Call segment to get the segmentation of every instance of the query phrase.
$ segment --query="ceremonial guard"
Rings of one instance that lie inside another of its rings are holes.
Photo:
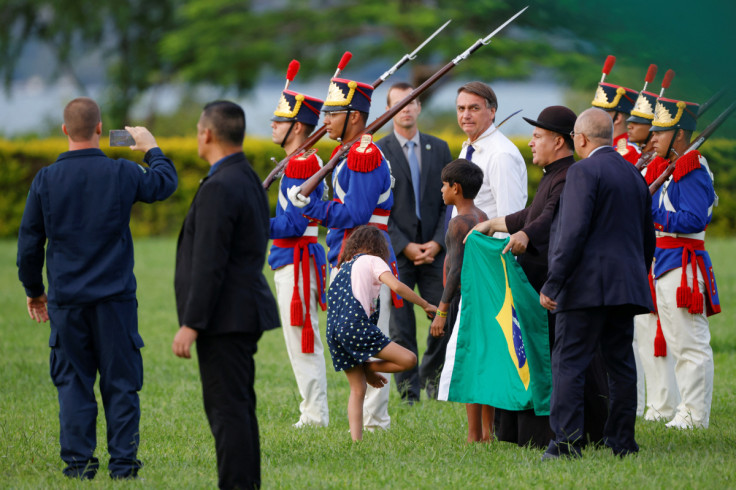
[[[657,245],[653,273],[655,279],[657,308],[667,350],[673,356],[675,363],[675,375],[681,398],[674,417],[666,426],[684,429],[696,427],[708,428],[712,396],[714,367],[707,316],[720,312],[720,307],[712,264],[704,246],[705,230],[712,217],[712,211],[717,200],[713,184],[713,176],[704,157],[696,150],[688,151],[692,134],[696,127],[697,104],[659,97],[651,130],[654,149],[658,155],[675,163],[675,169],[670,178],[654,193],[652,207],[657,237]]]
[[[656,103],[657,94],[646,91],[647,85],[653,81],[657,71],[657,65],[651,64],[646,74],[644,87],[639,93],[629,116],[626,120],[627,124],[627,132],[628,142],[638,145],[639,148],[636,155],[637,160],[644,155],[650,154],[653,150],[651,140],[651,134],[649,131],[654,115],[654,107]]]
[[[327,201],[299,195],[299,186],[292,186],[287,194],[294,205],[302,208],[302,214],[314,222],[329,228],[326,239],[329,261],[334,273],[345,241],[355,227],[367,224],[381,229],[389,245],[391,270],[397,275],[396,260],[387,231],[388,218],[393,204],[391,172],[388,163],[377,146],[371,142],[356,142],[336,167],[332,176],[333,200]],[[354,141],[364,132],[370,108],[373,86],[359,82],[333,77],[323,108],[325,125],[330,138],[344,142]],[[364,425],[368,430],[389,427],[388,404],[389,389],[385,385],[383,389],[368,387],[364,408]],[[392,294],[387,287],[382,287],[380,300],[384,305],[393,300],[396,307],[402,304],[400,298]],[[388,336],[389,308],[382,308],[377,325]],[[338,146],[333,155],[342,148]]]
[[[603,75],[596,91],[592,106],[605,110],[612,118],[614,125],[614,133],[613,146],[625,159],[633,164],[637,162],[640,154],[639,150],[628,141],[627,126],[627,118],[634,107],[638,92],[632,89],[604,82],[605,78],[610,72],[615,62],[615,57],[609,55],[602,70]]]
[[[296,155],[289,160],[280,183],[276,216],[270,220],[270,237],[273,241],[268,260],[269,264],[274,271],[274,280],[286,347],[302,400],[300,404],[300,417],[293,427],[314,426],[328,426],[329,420],[326,374],[323,345],[319,333],[318,306],[326,310],[325,286],[326,262],[324,249],[318,241],[318,225],[302,216],[301,211],[288,201],[287,190],[293,186],[299,186],[321,168],[322,163],[315,151],[311,150]],[[287,155],[292,154],[312,132],[318,123],[323,101],[285,88],[282,93],[271,123],[273,141],[283,147]],[[320,183],[311,195],[319,201],[324,191],[324,184]]]
[[[637,415],[643,415],[646,420],[669,420],[673,418],[679,401],[679,395],[674,374],[674,361],[672,355],[666,355],[666,351],[663,347],[664,339],[656,311],[656,302],[654,302],[655,311],[635,316],[634,343],[634,352],[637,365]],[[639,158],[651,159],[643,168],[642,173],[649,186],[667,166],[669,161],[655,154],[651,156],[654,151],[650,130],[654,116],[654,110],[658,96],[654,93],[646,91],[647,85],[653,81],[657,66],[651,64],[645,79],[645,86],[639,93],[630,116],[627,120],[629,141],[640,145],[641,151]],[[668,88],[674,72],[670,69],[665,76],[660,95]],[[654,299],[653,278],[650,270],[650,285]]]

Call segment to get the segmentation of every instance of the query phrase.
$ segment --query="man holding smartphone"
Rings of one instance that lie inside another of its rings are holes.
[[[40,169],[31,185],[19,232],[17,261],[20,279],[26,291],[29,316],[38,322],[51,321],[50,341],[50,373],[58,392],[59,406],[61,457],[66,464],[63,473],[72,478],[93,479],[100,464],[95,456],[97,405],[94,390],[96,375],[100,374],[100,388],[107,425],[110,477],[115,478],[135,478],[142,463],[138,459],[140,406],[138,394],[143,383],[142,340],[138,332],[136,282],[133,272],[134,254],[129,224],[131,207],[137,201],[152,202],[168,198],[177,189],[177,175],[174,165],[160,150],[153,135],[144,127],[126,127],[135,142],[130,149],[143,152],[147,168],[125,159],[111,160],[98,148],[102,127],[99,107],[91,98],[76,98],[65,107],[62,129],[68,140],[69,151],[61,154],[53,165]],[[45,291],[42,273],[46,246],[48,297]]]

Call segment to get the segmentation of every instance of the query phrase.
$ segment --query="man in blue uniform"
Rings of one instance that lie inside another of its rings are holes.
[[[177,187],[176,171],[171,161],[163,155],[151,133],[143,127],[127,128],[135,140],[132,149],[144,152],[148,169],[125,159],[108,159],[98,147],[102,126],[98,104],[87,98],[77,98],[66,105],[62,129],[68,138],[69,151],[61,154],[53,165],[41,169],[32,182],[19,232],[18,257],[19,277],[26,291],[29,315],[37,322],[51,320],[50,348],[51,377],[58,390],[59,406],[61,457],[66,464],[64,475],[92,479],[98,470],[98,460],[95,456],[97,404],[93,388],[98,370],[100,375],[100,389],[106,418],[110,475],[114,478],[134,478],[142,464],[138,459],[140,406],[138,396],[143,380],[141,352],[143,342],[138,332],[137,317],[136,281],[133,273],[134,255],[129,223],[131,207],[137,201],[150,202],[166,199]],[[44,291],[42,273],[45,244],[47,248],[48,297]]]
[[[299,188],[295,186],[289,190],[289,199],[298,207],[303,207],[303,215],[329,228],[326,239],[328,247],[328,259],[335,272],[344,241],[356,226],[368,224],[382,230],[389,245],[392,272],[397,275],[396,260],[388,232],[388,219],[393,202],[391,173],[388,163],[377,146],[372,143],[362,149],[357,142],[333,172],[333,200],[328,202],[298,195]],[[344,142],[353,141],[364,132],[370,108],[373,87],[367,84],[345,79],[333,78],[323,108],[325,125],[330,138]],[[369,430],[377,428],[388,428],[390,424],[387,407],[389,392],[388,385],[381,389],[368,387],[364,409],[364,426]],[[389,335],[389,308],[383,307],[377,324],[384,334]],[[385,305],[393,299],[390,290],[384,286],[381,293],[381,304]],[[394,296],[394,305],[401,305],[400,300]]]
[[[321,168],[322,162],[313,150],[293,156],[288,163],[279,185],[279,193],[276,216],[270,220],[270,237],[273,241],[268,260],[273,272],[286,348],[302,400],[299,407],[300,417],[293,427],[314,426],[327,426],[329,422],[326,371],[323,346],[319,333],[318,306],[326,310],[325,284],[326,264],[324,247],[318,242],[318,225],[309,221],[288,201],[287,192],[290,187],[299,186]],[[271,122],[273,142],[283,147],[288,156],[303,144],[318,123],[323,101],[285,88]],[[324,184],[320,183],[311,194],[318,201],[324,192]]]
[[[652,143],[658,156],[668,159],[676,165],[672,175],[653,196],[652,209],[657,238],[653,273],[655,280],[657,309],[667,348],[674,358],[676,383],[681,397],[674,416],[666,426],[682,429],[708,428],[713,388],[714,364],[707,316],[721,312],[712,264],[704,246],[705,230],[711,219],[716,196],[713,185],[713,177],[706,160],[697,150],[688,151],[692,134],[696,127],[697,104],[669,99],[658,98],[652,130]]]

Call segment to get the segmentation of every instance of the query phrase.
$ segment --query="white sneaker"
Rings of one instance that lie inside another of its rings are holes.
[[[655,409],[649,408],[646,412],[644,416],[644,420],[649,421],[663,421],[671,419],[672,417],[668,417],[657,411]]]
[[[665,425],[669,428],[674,428],[682,430],[686,430],[693,429],[693,424],[688,422],[685,420],[676,416],[676,417]]]

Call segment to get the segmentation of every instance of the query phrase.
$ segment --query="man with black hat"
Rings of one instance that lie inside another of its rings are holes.
[[[298,186],[291,187],[288,192],[289,199],[296,206],[302,208],[301,213],[311,220],[329,228],[326,239],[328,247],[328,260],[335,273],[343,243],[355,227],[366,224],[381,229],[389,246],[391,269],[397,275],[396,260],[387,230],[388,219],[393,202],[391,172],[388,163],[377,146],[371,142],[365,146],[356,142],[332,173],[333,201],[325,201],[300,195]],[[370,108],[373,87],[364,83],[338,78],[332,78],[323,109],[324,121],[329,137],[342,143],[355,140],[364,132]],[[368,430],[389,428],[390,422],[388,407],[389,387],[387,381],[382,390],[368,386],[364,406],[364,427]],[[389,308],[383,306],[380,310],[378,325],[384,334],[389,335]],[[380,302],[384,305],[393,300],[396,306],[402,305],[401,300],[392,294],[389,288],[382,285]]]
[[[574,163],[574,148],[571,135],[577,117],[572,110],[563,106],[551,106],[544,109],[536,120],[523,117],[535,129],[528,145],[532,148],[533,164],[542,168],[544,173],[534,198],[530,206],[510,215],[493,218],[478,225],[473,229],[491,236],[496,232],[511,232],[510,240],[503,252],[510,250],[515,254],[531,285],[539,292],[547,276],[550,228],[565,182],[568,168]],[[553,436],[549,423],[549,416],[536,416],[534,410],[514,411],[495,408],[495,426],[496,436],[499,440],[516,443],[520,446],[531,445],[544,448]],[[549,312],[548,317],[550,350],[554,340],[554,315]],[[524,339],[529,343],[536,339]]]
[[[302,400],[299,407],[300,417],[293,427],[299,428],[306,425],[324,427],[329,423],[326,374],[323,345],[319,333],[318,304],[324,311],[326,307],[325,286],[326,262],[324,249],[318,241],[318,224],[309,222],[287,199],[287,190],[293,186],[299,186],[321,168],[322,162],[314,151],[293,156],[285,168],[279,187],[279,197],[275,217],[270,219],[270,237],[273,241],[268,260],[269,264],[274,271],[274,280],[286,347]],[[312,132],[318,123],[323,101],[285,88],[271,122],[273,142],[283,147],[288,156],[297,150]],[[320,183],[310,195],[319,201],[324,191],[324,184]]]
[[[675,359],[675,375],[681,399],[674,417],[666,426],[682,429],[708,428],[713,386],[714,364],[707,316],[721,312],[712,264],[704,246],[705,230],[712,217],[712,208],[718,203],[713,184],[713,177],[706,160],[697,150],[688,151],[692,134],[696,127],[697,104],[669,99],[658,98],[651,130],[653,146],[658,155],[675,163],[675,171],[653,196],[652,211],[657,237],[657,245],[653,270],[658,314],[668,349]]]
[[[633,164],[637,163],[640,153],[637,148],[629,143],[627,129],[627,118],[631,113],[638,95],[638,92],[632,89],[605,82],[600,82],[596,91],[592,106],[603,109],[611,116],[614,126],[614,132],[613,145],[617,152],[622,155],[625,159]]]

